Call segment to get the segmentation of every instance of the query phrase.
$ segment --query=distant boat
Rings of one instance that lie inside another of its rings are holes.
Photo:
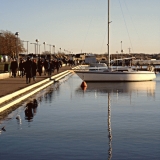
[[[107,67],[106,63],[90,63],[90,65],[88,66],[93,67]]]
[[[108,67],[103,69],[97,69],[96,67],[92,69],[91,68],[87,70],[75,70],[75,73],[84,81],[98,82],[115,81],[124,81],[122,82],[129,81],[151,81],[155,79],[156,77],[156,75],[153,68],[152,67],[151,71],[140,71],[134,70],[130,67],[126,67],[122,69],[116,68],[114,68],[114,69],[110,67],[110,61],[109,44],[109,26],[110,22],[109,17],[109,5],[110,0],[108,0],[108,45],[107,43],[108,49]]]

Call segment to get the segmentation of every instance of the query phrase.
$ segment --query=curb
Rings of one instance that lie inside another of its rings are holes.
[[[36,93],[50,85],[53,84],[53,83],[58,81],[71,73],[72,72],[68,70],[66,71],[65,71],[51,77],[32,85],[20,90],[8,95],[4,96],[0,98],[0,104],[5,103],[7,101],[12,101],[7,104],[4,104],[4,106],[0,106],[0,113],[3,112],[17,104]],[[16,98],[18,95],[22,95],[20,94],[25,94],[20,97]],[[29,91],[32,90],[30,93],[25,93]],[[32,89],[36,88],[35,89],[35,90]],[[11,100],[14,99],[13,101]]]
[[[10,73],[0,73],[0,79],[4,79],[9,78]]]

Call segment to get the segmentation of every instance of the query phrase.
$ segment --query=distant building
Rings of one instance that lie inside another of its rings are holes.
[[[85,63],[88,64],[92,63],[96,63],[96,56],[94,55],[86,55],[85,58]]]
[[[82,54],[77,54],[75,55],[75,59],[81,60],[85,60],[85,54],[81,53]]]

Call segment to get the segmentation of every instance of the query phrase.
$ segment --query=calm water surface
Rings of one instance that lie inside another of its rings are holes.
[[[157,75],[156,80],[151,82],[117,83],[88,83],[86,90],[82,90],[80,86],[82,81],[75,75],[74,75],[68,79],[61,81],[60,84],[56,84],[47,88],[25,102],[16,110],[10,114],[4,119],[0,121],[0,127],[5,126],[6,131],[1,131],[0,136],[0,159],[5,160],[80,160],[104,160],[108,159],[115,160],[156,160],[160,159],[160,75]],[[38,102],[38,106],[26,113],[25,110],[27,103],[35,98]],[[17,115],[19,115],[21,119],[16,119]]]

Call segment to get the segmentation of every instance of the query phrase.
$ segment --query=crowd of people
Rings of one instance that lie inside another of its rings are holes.
[[[59,70],[59,68],[62,67],[62,61],[61,61],[57,59],[52,60],[48,59],[41,59],[40,57],[37,59],[39,60],[28,57],[26,58],[28,59],[20,59],[19,65],[17,61],[17,60],[13,58],[10,65],[11,77],[16,78],[16,76],[19,76],[23,78],[25,75],[26,77],[26,82],[27,84],[31,82],[31,78],[33,78],[33,81],[36,81],[36,77],[37,73],[41,76],[44,69],[44,75],[48,75],[50,77],[55,70],[56,70],[58,74]]]

